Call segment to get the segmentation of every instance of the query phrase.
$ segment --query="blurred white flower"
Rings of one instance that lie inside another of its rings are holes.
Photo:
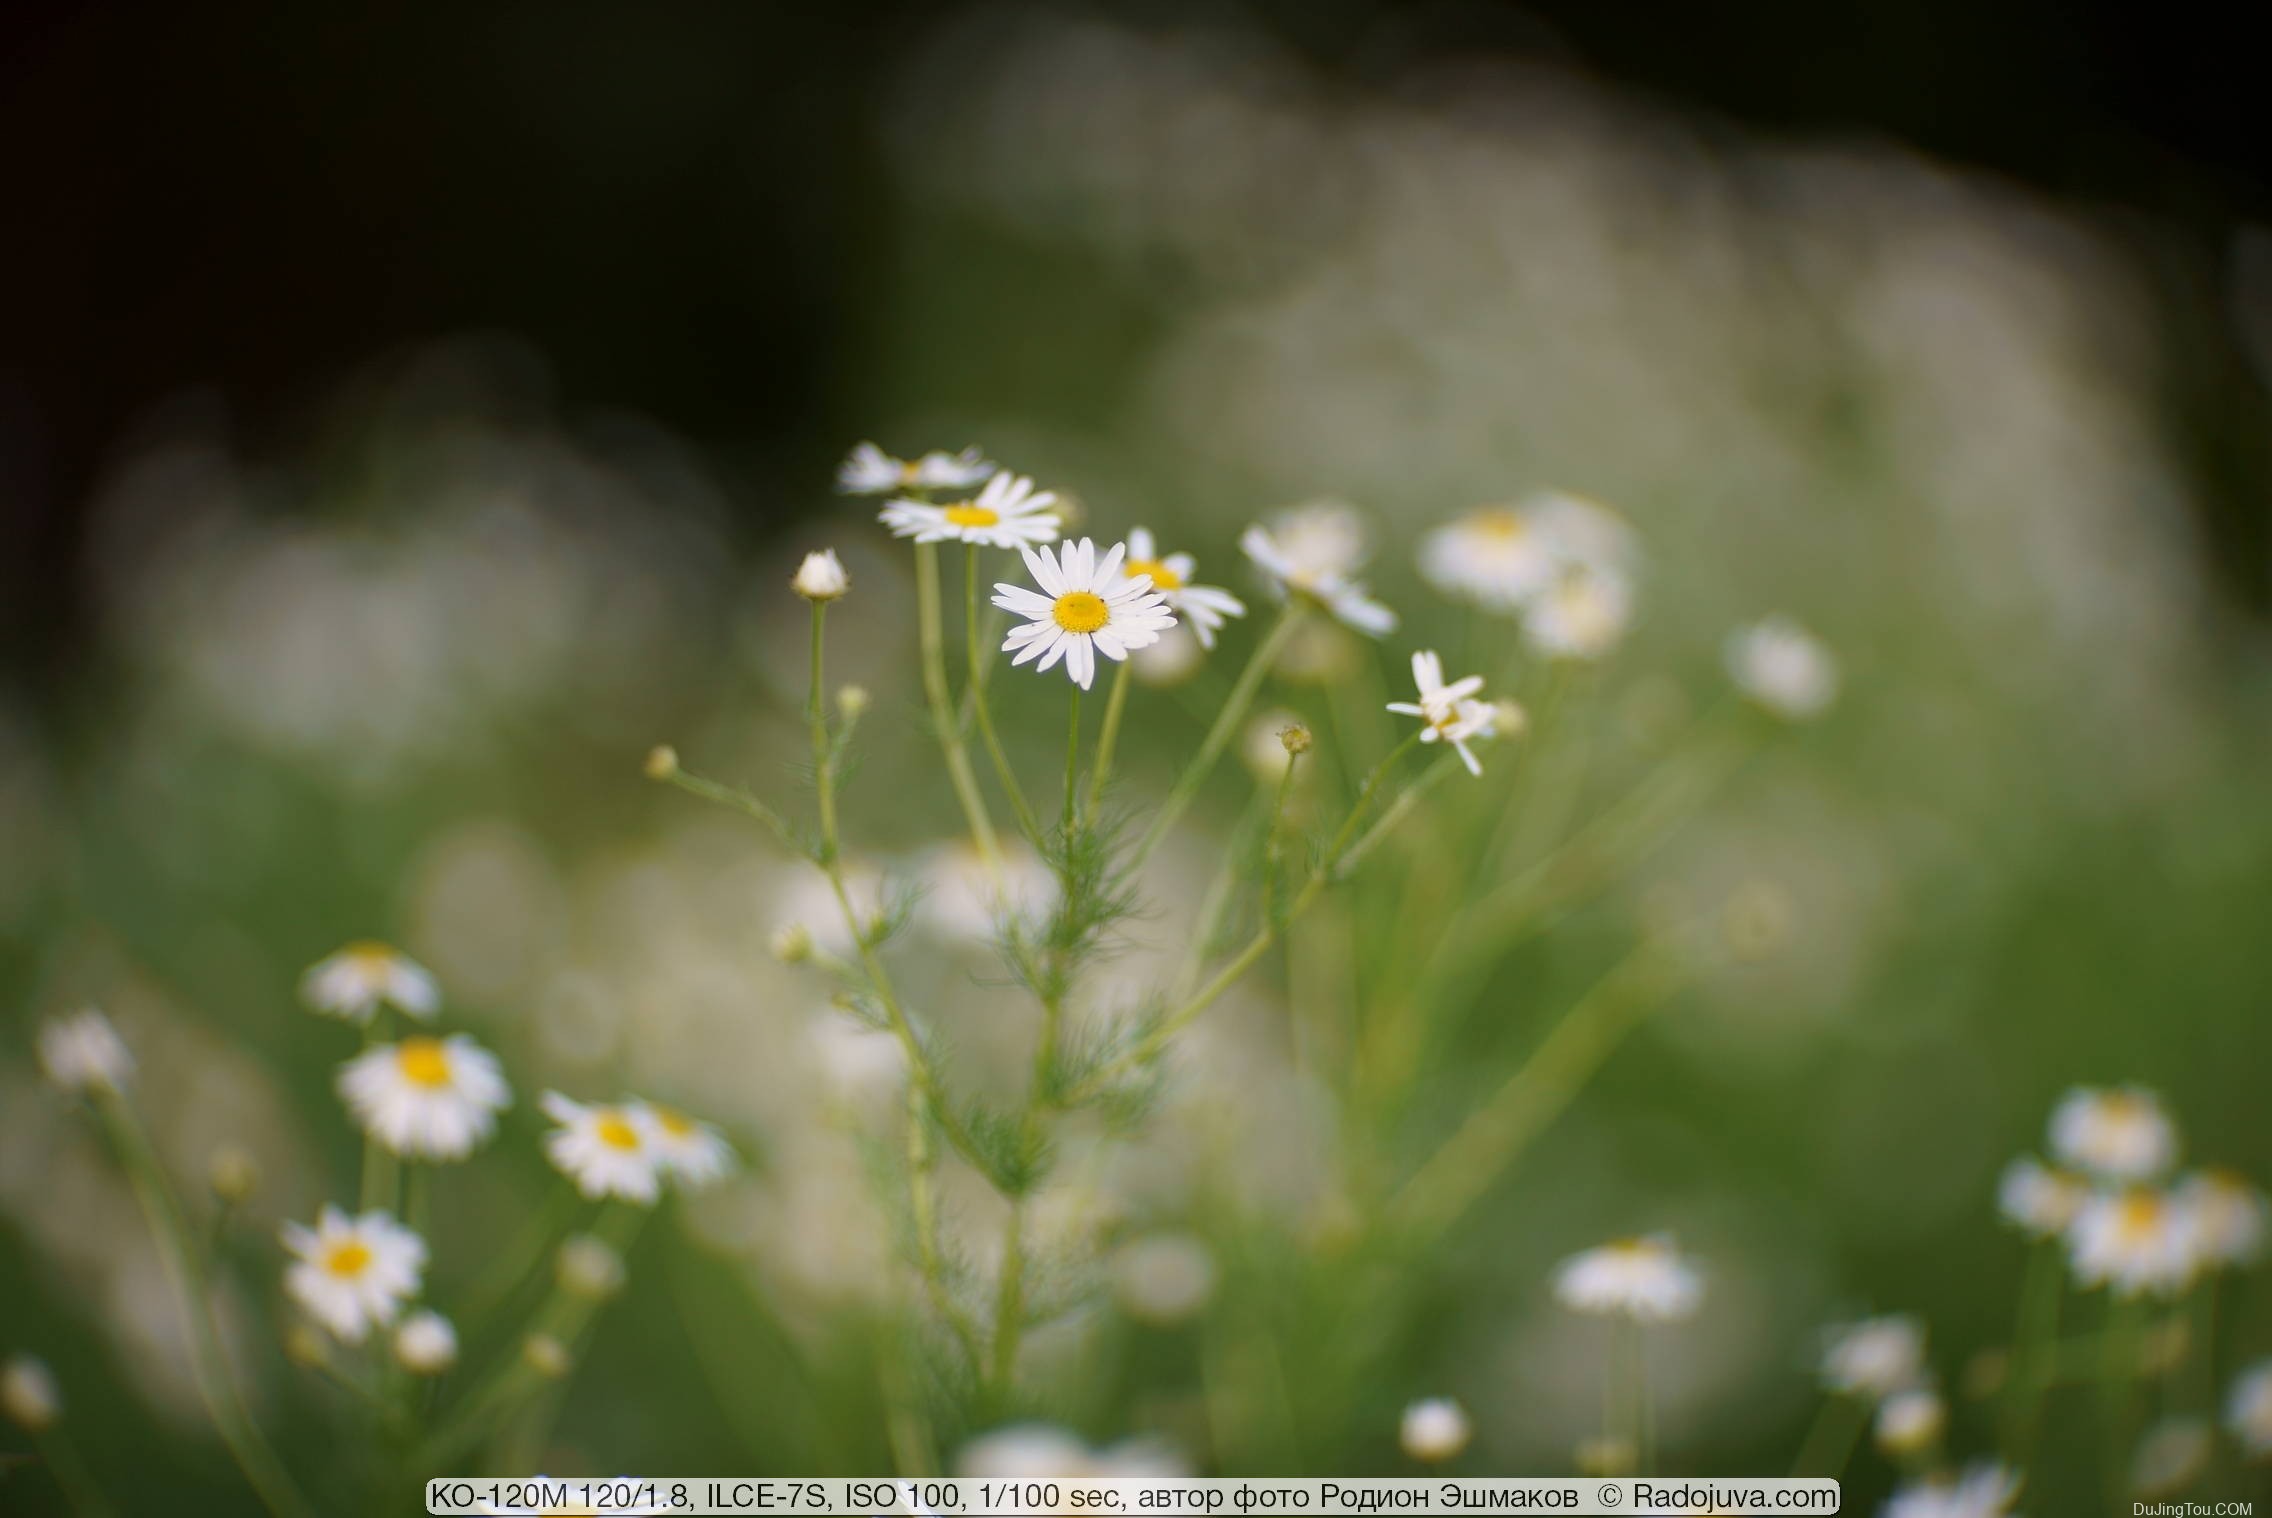
[[[1623,575],[1576,565],[1563,570],[1552,585],[1529,604],[1523,621],[1526,638],[1537,650],[1552,657],[1588,661],[1606,657],[1622,639],[1632,616],[1631,584]]]
[[[1046,671],[1063,658],[1068,676],[1085,690],[1093,683],[1097,652],[1117,661],[1152,642],[1175,621],[1166,601],[1144,581],[1130,579],[1118,573],[1127,545],[1117,543],[1099,558],[1092,539],[1064,542],[1060,549],[1020,549],[1027,568],[1044,593],[1008,583],[997,583],[992,603],[1028,620],[1009,631],[1001,650],[1016,651],[1013,666],[1037,659],[1036,672]]]
[[[1064,1429],[1050,1424],[1023,1423],[997,1429],[965,1444],[956,1458],[955,1471],[966,1477],[990,1477],[1014,1480],[1079,1477],[1087,1474],[1091,1455],[1084,1440]]]
[[[1301,596],[1325,608],[1336,620],[1376,638],[1395,629],[1398,617],[1391,609],[1371,598],[1364,584],[1350,577],[1363,558],[1363,542],[1352,511],[1336,508],[1313,508],[1279,516],[1270,527],[1250,525],[1239,539],[1242,551],[1265,575],[1278,596]]]
[[[564,1240],[557,1254],[555,1272],[558,1285],[573,1295],[594,1300],[603,1300],[616,1294],[624,1284],[627,1272],[624,1258],[612,1245],[593,1235],[579,1233]]]
[[[574,1181],[582,1195],[593,1200],[611,1196],[650,1206],[660,1195],[660,1164],[654,1141],[656,1127],[637,1105],[581,1104],[557,1092],[547,1091],[542,1098],[542,1108],[559,1126],[545,1136],[545,1152],[555,1167]]]
[[[998,925],[1005,916],[1029,919],[1054,909],[1059,893],[1058,875],[1028,847],[1013,843],[1004,846],[999,855],[1001,882],[966,837],[935,846],[924,855],[917,872],[924,891],[916,911],[916,922],[945,943],[987,943],[996,937]]]
[[[352,1217],[329,1205],[323,1207],[314,1230],[287,1221],[281,1229],[282,1241],[298,1262],[286,1272],[285,1288],[297,1305],[342,1342],[361,1343],[372,1328],[392,1323],[404,1302],[418,1293],[427,1257],[426,1243],[384,1211],[371,1211]]]
[[[1423,578],[1440,591],[1470,599],[1494,611],[1516,612],[1552,582],[1561,564],[1548,534],[1521,508],[1510,505],[1483,506],[1428,532],[1421,538],[1418,561]]]
[[[1879,1405],[1874,1428],[1874,1438],[1879,1448],[1888,1455],[1900,1459],[1910,1458],[1930,1450],[1939,1443],[1947,1424],[1947,1407],[1938,1392],[1923,1388],[1912,1388],[1894,1393]]]
[[[1136,680],[1153,687],[1172,687],[1188,679],[1202,667],[1206,655],[1188,622],[1179,621],[1175,626],[1163,630],[1157,641],[1131,652],[1131,662]]]
[[[896,536],[912,538],[919,543],[954,541],[1003,548],[1017,548],[1046,542],[1058,536],[1062,523],[1055,493],[1034,490],[1032,480],[1005,472],[994,474],[974,500],[941,505],[902,499],[888,503],[878,517]]]
[[[421,1020],[431,1020],[440,1009],[439,987],[430,972],[388,945],[368,940],[349,944],[309,968],[300,979],[300,996],[313,1009],[358,1024],[367,1023],[383,1003]]]
[[[2003,1218],[2039,1240],[2065,1233],[2091,1194],[2088,1185],[2072,1173],[2046,1166],[2031,1156],[2020,1156],[2006,1167],[1998,1186],[1998,1206]]]
[[[1203,1310],[1214,1293],[1217,1273],[1213,1256],[1203,1241],[1185,1233],[1156,1233],[1133,1240],[1119,1249],[1112,1260],[1111,1274],[1117,1300],[1130,1317],[1163,1327],[1188,1320]]]
[[[2001,1463],[1979,1462],[1967,1467],[1961,1475],[1952,1477],[1944,1473],[1899,1489],[1883,1508],[1881,1518],[2001,1518],[2008,1513],[2022,1486],[2019,1475]]]
[[[1128,577],[1147,576],[1155,589],[1191,628],[1203,650],[1214,648],[1214,636],[1228,618],[1245,616],[1246,608],[1236,597],[1221,588],[1193,583],[1197,561],[1187,552],[1160,554],[1152,533],[1145,527],[1131,528],[1127,539],[1128,557],[1123,570]]]
[[[2178,1203],[2190,1213],[2200,1259],[2207,1266],[2232,1266],[2252,1263],[2262,1254],[2267,1229],[2267,1204],[2264,1194],[2242,1177],[2229,1171],[2208,1170],[2185,1176],[2177,1190]]]
[[[1473,776],[1481,776],[1482,766],[1468,745],[1470,739],[1493,737],[1496,714],[1495,707],[1472,698],[1482,689],[1483,677],[1472,675],[1446,685],[1441,660],[1434,650],[1415,652],[1410,660],[1418,693],[1417,703],[1388,703],[1387,711],[1422,718],[1424,726],[1420,736],[1423,743],[1449,742]]]
[[[892,1033],[860,1023],[833,1011],[815,1018],[810,1031],[814,1057],[830,1088],[845,1099],[863,1105],[880,1105],[903,1090],[907,1071],[905,1049]]]
[[[2272,1459],[2272,1360],[2263,1360],[2252,1365],[2235,1377],[2228,1394],[2225,1409],[2225,1425],[2249,1459]]]
[[[887,454],[873,442],[863,441],[855,447],[837,472],[837,487],[841,493],[876,495],[899,489],[948,489],[974,486],[995,473],[997,467],[985,460],[975,446],[953,454],[938,449],[911,460],[900,460]]]
[[[1703,1287],[1700,1275],[1662,1235],[1620,1240],[1588,1250],[1565,1260],[1556,1271],[1554,1286],[1557,1299],[1570,1310],[1595,1315],[1623,1315],[1642,1322],[1668,1322],[1689,1318],[1701,1302]]]
[[[58,1088],[78,1095],[100,1090],[122,1091],[133,1074],[136,1061],[105,1015],[92,1007],[48,1020],[39,1031],[37,1043],[39,1061],[45,1077]]]
[[[2156,1094],[2135,1085],[2114,1089],[2076,1088],[2063,1097],[2053,1112],[2048,1135],[2055,1159],[2109,1181],[2144,1181],[2167,1171],[2175,1162],[2178,1148],[2175,1128]]]
[[[1911,1315],[1888,1315],[1829,1329],[1820,1369],[1822,1384],[1832,1392],[1878,1401],[1917,1384],[1924,1373],[1925,1328],[1920,1320]]]
[[[1835,699],[1840,681],[1835,660],[1822,642],[1788,617],[1774,616],[1731,633],[1724,649],[1725,664],[1737,688],[1755,703],[1777,715],[1790,720],[1804,720],[1820,715]]]
[[[792,587],[797,594],[810,601],[819,602],[831,601],[847,593],[850,585],[849,576],[832,548],[806,554],[792,580]]]
[[[60,1388],[50,1368],[41,1359],[20,1353],[10,1357],[0,1372],[0,1412],[27,1431],[36,1434],[52,1426],[62,1416],[63,1404]]]
[[[438,1376],[449,1370],[457,1362],[459,1338],[448,1319],[431,1310],[420,1310],[406,1317],[395,1331],[394,1350],[397,1361],[411,1373],[423,1376]]]
[[[2133,1296],[2149,1291],[2166,1297],[2178,1294],[2195,1278],[2201,1261],[2191,1213],[2171,1195],[2140,1185],[2094,1195],[2083,1205],[2069,1231],[2070,1264],[2078,1282],[2086,1286],[2108,1285],[2118,1296]]]
[[[2213,1447],[2213,1435],[2207,1420],[2195,1417],[2170,1417],[2155,1423],[2142,1437],[2131,1464],[2131,1485],[2136,1496],[2153,1499],[2171,1496],[2189,1486],[2207,1470]]]
[[[1407,1456],[1423,1463],[1438,1463],[1455,1458],[1465,1449],[1472,1435],[1472,1423],[1461,1405],[1452,1398],[1431,1398],[1412,1402],[1403,1411],[1399,1431],[1400,1445]]]
[[[734,1151],[717,1128],[663,1104],[641,1103],[635,1109],[647,1130],[647,1142],[659,1172],[695,1188],[713,1183],[734,1168]]]
[[[495,1131],[496,1113],[510,1104],[510,1092],[496,1057],[462,1033],[443,1039],[421,1036],[369,1048],[342,1067],[337,1081],[341,1095],[366,1133],[397,1154],[427,1160],[461,1160]]]

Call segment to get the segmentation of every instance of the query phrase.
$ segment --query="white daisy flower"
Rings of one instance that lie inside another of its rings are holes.
[[[1523,510],[1530,523],[1548,542],[1559,564],[1576,565],[1623,578],[1632,574],[1638,557],[1634,531],[1617,511],[1589,497],[1562,491],[1547,491],[1526,499]]]
[[[1824,644],[1790,618],[1774,616],[1731,633],[1724,649],[1724,662],[1738,689],[1752,701],[1779,717],[1799,722],[1820,715],[1836,698],[1840,676],[1834,659]]]
[[[1299,595],[1324,607],[1335,619],[1377,638],[1395,629],[1398,619],[1391,609],[1371,598],[1364,584],[1350,576],[1363,560],[1363,542],[1353,513],[1344,508],[1315,508],[1280,516],[1271,527],[1249,526],[1239,539],[1242,551],[1264,572],[1275,595]]]
[[[1034,490],[1032,480],[1003,471],[992,476],[974,500],[941,505],[903,499],[889,501],[878,517],[896,536],[912,538],[919,543],[954,541],[1004,548],[1017,548],[1049,541],[1058,535],[1062,521],[1054,492]]]
[[[986,943],[996,938],[997,924],[1007,915],[1032,919],[1053,909],[1060,893],[1059,876],[1037,855],[1024,845],[1006,844],[999,855],[1000,879],[967,838],[944,843],[926,852],[916,871],[924,889],[915,913],[915,921],[944,943]]]
[[[373,941],[360,941],[348,945],[309,968],[300,979],[300,995],[312,1009],[358,1024],[367,1023],[383,1003],[421,1020],[431,1020],[440,1008],[439,986],[428,971],[388,945]]]
[[[1595,1315],[1623,1315],[1642,1322],[1668,1322],[1689,1318],[1700,1304],[1703,1288],[1700,1276],[1663,1235],[1619,1240],[1565,1259],[1556,1272],[1554,1286],[1557,1299],[1570,1310]]]
[[[1821,1380],[1827,1391],[1874,1400],[1884,1399],[1919,1383],[1924,1373],[1925,1328],[1918,1318],[1907,1315],[1888,1315],[1837,1327],[1827,1331],[1820,1369]]]
[[[46,1362],[28,1354],[16,1354],[0,1370],[0,1412],[29,1432],[38,1433],[50,1427],[62,1416],[63,1402],[59,1386]]]
[[[1092,540],[1065,541],[1059,549],[1020,549],[1027,568],[1046,595],[1012,584],[997,583],[994,604],[1029,620],[1011,629],[1002,646],[1003,651],[1017,650],[1013,666],[1037,659],[1036,671],[1045,671],[1063,658],[1069,678],[1085,690],[1092,685],[1098,651],[1115,660],[1125,659],[1130,650],[1150,645],[1175,620],[1165,600],[1145,578],[1129,578],[1118,573],[1127,547],[1117,543],[1099,559]]]
[[[1246,606],[1225,589],[1194,583],[1196,560],[1187,552],[1160,554],[1152,533],[1144,527],[1131,528],[1127,540],[1128,557],[1122,570],[1128,578],[1144,576],[1191,629],[1203,650],[1214,648],[1214,636],[1228,618],[1245,616]]]
[[[1574,565],[1564,569],[1550,586],[1527,606],[1524,623],[1525,638],[1538,650],[1551,657],[1588,661],[1602,658],[1612,651],[1624,635],[1633,613],[1630,581],[1620,573]]]
[[[2075,1174],[2044,1165],[2031,1156],[2020,1156],[2007,1166],[1998,1185],[1998,1209],[2004,1218],[2037,1240],[2064,1234],[2091,1193],[2087,1184]]]
[[[1444,680],[1441,659],[1434,650],[1414,652],[1411,662],[1419,700],[1415,703],[1389,703],[1387,711],[1421,718],[1425,725],[1420,736],[1422,743],[1446,742],[1453,746],[1472,775],[1481,776],[1482,766],[1468,745],[1470,739],[1493,737],[1497,718],[1495,706],[1473,699],[1483,686],[1482,676],[1468,676],[1447,685]]]
[[[455,1365],[458,1354],[458,1337],[449,1320],[432,1310],[421,1310],[405,1318],[394,1334],[394,1350],[397,1361],[411,1373],[423,1376],[439,1376]]]
[[[2252,1264],[2263,1252],[2267,1223],[2267,1204],[2264,1195],[2243,1177],[2228,1171],[2209,1170],[2186,1176],[2178,1187],[2178,1201],[2191,1215],[2197,1250],[2203,1262],[2214,1267]]]
[[[1874,1439],[1881,1451],[1895,1458],[1913,1457],[1937,1446],[1947,1427],[1947,1408],[1939,1394],[1929,1389],[1913,1388],[1894,1393],[1879,1405],[1874,1427]]]
[[[1399,1435],[1401,1448],[1412,1459],[1425,1463],[1440,1463],[1454,1458],[1464,1450],[1473,1434],[1471,1421],[1460,1404],[1451,1398],[1430,1398],[1413,1402],[1405,1408],[1400,1423]]]
[[[1183,1322],[1197,1315],[1213,1296],[1218,1271],[1206,1243],[1189,1234],[1163,1231],[1135,1239],[1117,1250],[1110,1267],[1116,1298],[1128,1315],[1142,1322],[1163,1326]]]
[[[649,1126],[648,1142],[660,1172],[688,1186],[699,1187],[714,1182],[732,1170],[735,1158],[733,1149],[716,1127],[662,1104],[644,1103],[639,1108]]]
[[[123,1091],[135,1069],[134,1058],[105,1015],[97,1009],[87,1008],[46,1021],[37,1037],[37,1053],[43,1073],[50,1082],[66,1092],[84,1095],[98,1090]]]
[[[1526,510],[1510,505],[1483,506],[1424,534],[1417,557],[1422,577],[1440,591],[1469,599],[1489,609],[1504,612],[1518,610],[1551,584],[1563,562],[1553,539]]]
[[[793,590],[808,601],[825,602],[840,598],[848,592],[850,585],[849,576],[832,548],[805,555],[791,583]]]
[[[2020,1490],[2020,1477],[2009,1468],[1997,1462],[1979,1462],[1967,1467],[1961,1476],[1952,1478],[1944,1474],[1899,1489],[1881,1511],[1881,1518],[2005,1518]]]
[[[345,1064],[338,1077],[339,1092],[367,1134],[399,1155],[430,1160],[461,1160],[495,1131],[496,1113],[510,1104],[510,1092],[496,1057],[462,1033],[443,1039],[421,1036],[372,1047]]]
[[[959,489],[977,485],[996,472],[996,466],[985,460],[974,446],[953,454],[936,449],[910,461],[893,458],[872,442],[863,442],[856,446],[838,471],[837,490],[849,494],[886,494],[898,489]]]
[[[2068,1234],[2071,1267],[2080,1285],[2107,1285],[2119,1296],[2134,1296],[2149,1291],[2165,1297],[2175,1296],[2193,1281],[2201,1262],[2192,1216],[2172,1195],[2139,1185],[2122,1190],[2094,1195],[2080,1210]]]
[[[593,1200],[611,1196],[651,1206],[660,1196],[660,1162],[654,1137],[658,1126],[635,1105],[581,1104],[555,1091],[542,1096],[542,1109],[560,1126],[545,1136],[545,1150],[553,1165],[574,1181],[582,1195]]]
[[[285,1289],[301,1309],[344,1343],[361,1343],[372,1328],[392,1324],[403,1303],[418,1293],[427,1257],[426,1243],[383,1210],[351,1217],[332,1205],[324,1207],[314,1230],[289,1222],[281,1230],[284,1245],[299,1261],[286,1272]]]
[[[2225,1424],[2244,1453],[2251,1459],[2272,1459],[2272,1360],[2263,1360],[2246,1369],[2235,1378],[2228,1394],[2225,1411]]]
[[[2136,1495],[2150,1499],[2169,1497],[2189,1486],[2206,1471],[2212,1453],[2214,1436],[2206,1420],[2194,1417],[2172,1417],[2161,1420],[2146,1431],[2140,1441],[2131,1466],[2131,1485]]]
[[[2106,1180],[2120,1182],[2148,1180],[2174,1166],[2178,1146],[2175,1128],[2157,1096],[2142,1087],[2126,1086],[2115,1089],[2078,1088],[2069,1092],[2055,1108],[2049,1126],[2050,1147],[2056,1159]]]

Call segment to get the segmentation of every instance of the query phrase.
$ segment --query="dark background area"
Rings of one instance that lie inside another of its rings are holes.
[[[309,403],[377,353],[457,331],[508,331],[547,358],[565,409],[621,408],[649,414],[707,450],[756,529],[787,503],[771,479],[818,479],[846,440],[872,428],[859,388],[866,358],[891,342],[863,300],[892,256],[872,104],[931,17],[917,5],[407,4],[346,9],[252,0],[189,7],[32,3],[0,13],[0,668],[43,686],[68,675],[86,640],[78,566],[87,500],[109,457],[153,406],[192,389],[221,399],[240,445],[257,452],[314,426]],[[1357,85],[1436,59],[1513,54],[1558,60],[1737,126],[1821,138],[1888,138],[2073,199],[2136,238],[2184,359],[2165,380],[2168,410],[2229,586],[2259,614],[2270,603],[2266,411],[2233,312],[2262,295],[2236,286],[2235,236],[2266,219],[2272,138],[2264,129],[2262,55],[2242,10],[1885,0],[1850,6],[1418,5],[1308,0],[1250,6],[1119,7],[1125,18],[1163,27],[1245,18]]]

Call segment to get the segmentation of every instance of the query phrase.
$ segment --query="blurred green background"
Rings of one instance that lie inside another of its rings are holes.
[[[969,442],[1071,494],[1100,531],[1149,522],[1244,590],[1231,540],[1261,510],[1330,492],[1373,514],[1380,586],[1420,646],[1469,636],[1411,570],[1417,533],[1462,508],[1553,484],[1616,502],[1646,544],[1639,625],[1598,684],[1596,795],[1613,795],[1671,723],[1716,695],[1722,631],[1779,608],[1838,649],[1847,686],[1830,719],[1775,743],[1632,882],[1505,960],[1416,1108],[1458,1111],[1599,968],[1638,913],[1765,884],[1792,913],[1782,953],[1720,970],[1637,1038],[1420,1275],[1422,1305],[1365,1328],[1302,1314],[1321,1202],[1314,1093],[1273,1060],[1274,978],[1229,1006],[1209,1145],[1158,1142],[1096,1184],[1136,1227],[1195,1228],[1217,1249],[1220,1315],[1272,1308],[1289,1339],[1370,1344],[1355,1412],[1211,1453],[1197,1327],[1147,1328],[1104,1303],[1065,1332],[1062,1417],[1096,1442],[1158,1433],[1202,1467],[1396,1471],[1395,1412],[1416,1395],[1457,1394],[1478,1422],[1466,1469],[1559,1471],[1599,1414],[1595,1343],[1548,1299],[1551,1263],[1608,1235],[1672,1227],[1709,1271],[1709,1307],[1660,1352],[1666,1464],[1735,1474],[1783,1470],[1810,1415],[1814,1325],[1870,1309],[1925,1314],[1945,1379],[2009,1335],[2022,1246],[1993,1221],[1994,1178],[2070,1084],[2139,1080],[2169,1096],[2193,1157],[2272,1179],[2272,795],[2265,627],[2267,271],[2260,182],[2207,100],[2182,119],[2093,101],[2044,129],[2066,75],[2012,73],[2028,11],[1977,32],[1975,109],[1909,119],[1707,74],[1713,57],[1762,52],[1804,75],[1821,39],[1761,22],[1679,69],[1648,24],[1492,10],[1135,16],[991,6],[950,16],[524,8],[346,24],[251,9],[156,21],[57,6],[11,41],[10,122],[100,126],[30,174],[0,353],[0,486],[10,504],[0,787],[0,1346],[47,1357],[123,1510],[240,1511],[239,1486],[199,1422],[160,1279],[119,1180],[28,1059],[37,1018],[95,1000],[136,1044],[161,1145],[192,1187],[216,1144],[251,1146],[267,1179],[238,1240],[240,1341],[289,1459],[325,1470],[343,1410],[309,1394],[273,1348],[273,1227],[348,1186],[357,1150],[329,1087],[350,1035],[294,1005],[299,969],[351,937],[391,937],[439,974],[452,1020],[501,1051],[520,1097],[501,1140],[440,1190],[435,1297],[477,1269],[479,1240],[542,1194],[534,1093],[634,1088],[726,1122],[750,1165],[644,1242],[546,1454],[554,1468],[861,1474],[884,1469],[891,1240],[864,1187],[861,1138],[897,1077],[766,944],[810,888],[735,823],[637,779],[648,745],[794,798],[804,610],[782,587],[802,551],[836,546],[857,587],[833,621],[837,671],[877,694],[872,744],[845,807],[867,858],[900,863],[940,839],[951,802],[919,733],[906,562],[828,472],[861,435],[901,452]],[[1205,720],[1171,692],[1144,691],[1127,742],[1133,797],[1162,788]],[[2040,1512],[2091,1490],[2090,1421],[2056,1413]],[[1243,792],[1228,765],[1159,884],[1189,881]],[[2248,1281],[2226,1298],[2224,1363],[2272,1351],[2272,1312]],[[1015,742],[1046,772],[1060,707],[1024,685],[1004,691]],[[983,961],[936,947],[945,1017],[981,1015]],[[1887,101],[1912,55],[1891,46],[1871,76]],[[1848,1500],[1870,1506],[1889,1478],[1865,1456]],[[1985,1422],[1959,1397],[1957,1445],[1982,1447]],[[1272,702],[1315,717],[1327,697],[1294,684]]]

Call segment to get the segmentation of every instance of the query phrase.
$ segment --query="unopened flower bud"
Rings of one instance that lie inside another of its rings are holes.
[[[664,781],[672,778],[679,772],[679,759],[674,747],[667,745],[658,745],[649,751],[643,766],[645,775],[651,780]]]
[[[329,1347],[327,1341],[312,1325],[303,1322],[294,1324],[284,1335],[283,1348],[288,1361],[305,1368],[321,1367],[329,1361]]]
[[[225,1206],[234,1207],[245,1203],[258,1188],[260,1177],[259,1167],[250,1152],[237,1144],[224,1144],[213,1150],[208,1167],[208,1185],[214,1197]]]
[[[870,694],[864,686],[849,684],[839,690],[837,700],[838,708],[842,715],[848,719],[857,718],[865,712],[871,701]]]
[[[779,926],[773,934],[770,947],[775,958],[783,964],[793,965],[803,963],[811,957],[814,945],[811,933],[802,923],[790,922]]]
[[[531,1334],[523,1344],[523,1358],[530,1368],[543,1377],[553,1380],[564,1379],[572,1369],[572,1360],[569,1349],[555,1336],[543,1333]]]
[[[407,1371],[420,1376],[438,1376],[450,1369],[458,1356],[458,1340],[454,1329],[447,1319],[430,1310],[422,1310],[407,1317],[396,1331],[394,1345],[396,1358]]]
[[[49,1367],[42,1361],[27,1354],[12,1356],[0,1372],[0,1412],[29,1432],[36,1434],[49,1428],[60,1418],[63,1404],[59,1388]]]
[[[626,1276],[626,1266],[621,1254],[603,1240],[587,1233],[569,1237],[561,1246],[556,1263],[557,1280],[562,1289],[574,1295],[594,1300],[603,1300],[616,1294],[623,1286]]]
[[[828,602],[843,596],[849,589],[849,576],[832,549],[807,554],[791,583],[797,594],[812,602]]]
[[[1875,1428],[1875,1442],[1884,1453],[1898,1459],[1919,1455],[1935,1447],[1941,1439],[1947,1424],[1946,1406],[1937,1393],[1922,1388],[1899,1392],[1884,1401],[1878,1409]]]
[[[1405,1409],[1400,1426],[1400,1443],[1407,1456],[1424,1463],[1437,1463],[1454,1458],[1467,1446],[1472,1433],[1471,1421],[1459,1403],[1449,1398],[1432,1398],[1413,1403]]]
[[[1529,727],[1529,718],[1526,708],[1519,702],[1510,698],[1502,698],[1492,703],[1493,717],[1493,732],[1496,737],[1510,740],[1522,737]]]
[[[1296,723],[1282,728],[1278,735],[1281,743],[1289,755],[1298,755],[1308,752],[1314,745],[1314,735],[1306,726]]]

